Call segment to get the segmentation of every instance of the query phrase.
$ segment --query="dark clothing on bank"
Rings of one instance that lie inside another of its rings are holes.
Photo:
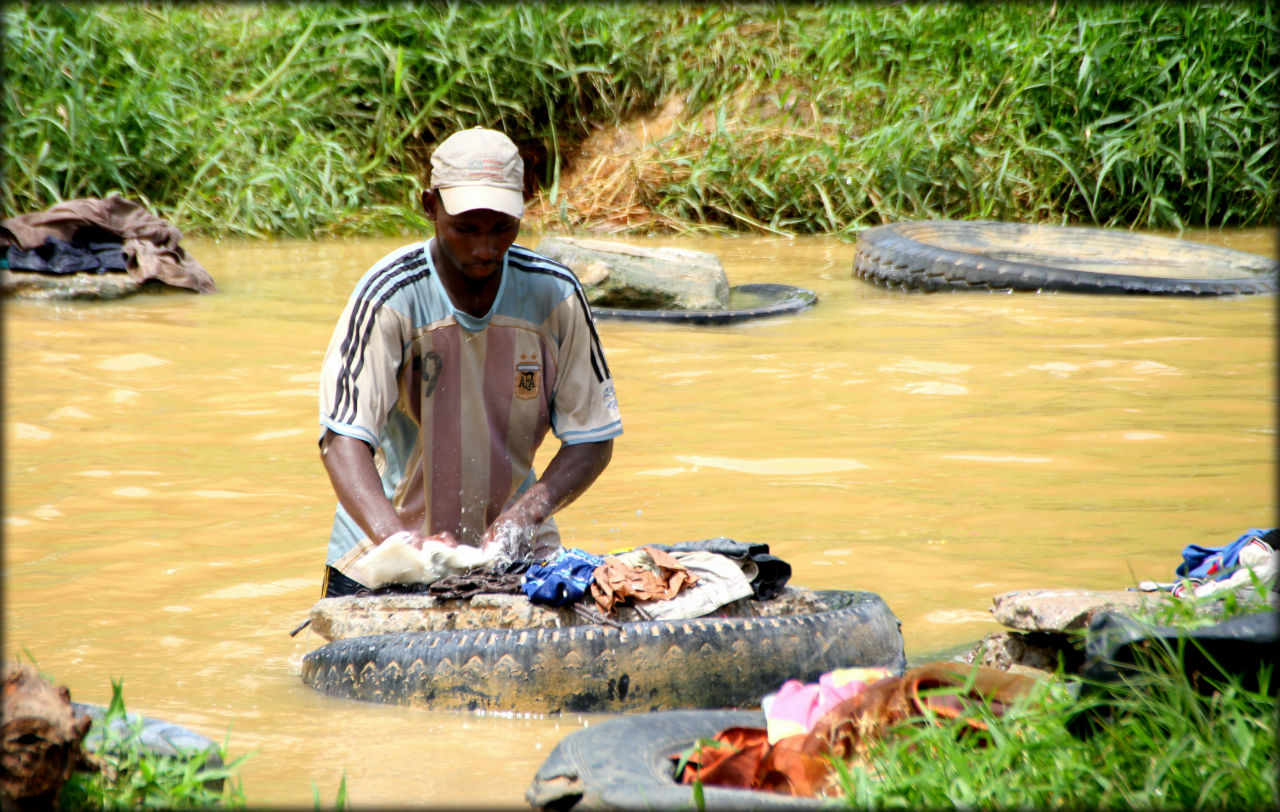
[[[122,249],[122,243],[89,243],[79,244],[66,242],[53,237],[47,237],[40,246],[29,250],[13,245],[8,247],[5,257],[11,270],[28,271],[53,274],[126,272],[126,262]]]
[[[11,217],[0,222],[0,246],[12,270],[26,270],[15,265],[13,261],[34,263],[43,258],[50,267],[29,270],[57,273],[77,272],[76,265],[88,263],[98,252],[88,246],[115,243],[123,259],[123,270],[135,281],[141,283],[154,279],[166,284],[208,294],[217,290],[209,273],[179,245],[182,232],[132,201],[113,195],[105,199],[85,198],[61,202],[44,211]],[[110,266],[83,270],[114,270],[118,260],[112,255],[104,261]],[[20,251],[16,255],[7,250],[15,247]]]

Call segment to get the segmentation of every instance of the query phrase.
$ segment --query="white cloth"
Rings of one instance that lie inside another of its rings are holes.
[[[636,601],[634,605],[640,608],[654,620],[674,620],[701,617],[732,601],[751,596],[753,592],[750,579],[738,562],[724,555],[703,551],[669,551],[674,557],[699,579],[696,584],[683,589],[674,597],[666,600]]]
[[[392,535],[376,546],[364,538],[360,545],[370,545],[347,567],[346,574],[371,589],[390,584],[429,584],[448,575],[463,572],[475,567],[487,566],[495,560],[501,550],[497,545],[481,548],[465,545],[453,547],[437,541],[424,541],[420,550],[406,542],[414,536],[406,531]]]
[[[1259,583],[1262,590],[1276,579],[1277,573],[1280,569],[1280,554],[1264,542],[1255,538],[1240,550],[1236,572],[1224,579],[1216,581],[1208,581],[1197,586],[1193,592],[1198,599],[1245,587],[1251,587],[1256,579]]]

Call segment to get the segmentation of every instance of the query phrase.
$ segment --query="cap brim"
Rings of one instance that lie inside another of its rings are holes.
[[[518,218],[523,216],[524,207],[522,193],[513,190],[489,186],[458,186],[438,189],[447,214],[455,216],[464,212],[479,209],[486,209],[500,212]]]

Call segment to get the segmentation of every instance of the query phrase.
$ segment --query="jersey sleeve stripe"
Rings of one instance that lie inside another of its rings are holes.
[[[607,440],[622,434],[622,425],[620,419],[602,427],[588,431],[567,431],[557,436],[563,444],[570,445]]]
[[[352,355],[344,358],[343,368],[340,374],[340,393],[349,392],[346,405],[340,410],[336,405],[334,411],[337,418],[344,421],[354,421],[357,415],[359,391],[356,382],[362,372],[365,358],[363,350],[374,330],[374,322],[373,313],[402,288],[428,276],[429,270],[424,269],[419,272],[399,279],[375,301],[369,309],[369,317],[365,323],[353,350],[358,351],[355,357],[355,363],[352,367]]]
[[[363,349],[372,333],[375,312],[403,287],[429,275],[429,267],[424,251],[415,257],[401,258],[381,272],[371,275],[359,293],[359,305],[352,310],[341,347],[342,365],[337,378],[337,396],[329,418],[341,422],[347,422],[354,419],[357,406],[358,389],[355,384],[363,366]]]
[[[337,415],[345,406],[352,394],[349,390],[347,374],[352,359],[358,355],[360,348],[354,342],[366,318],[371,318],[371,313],[381,302],[374,303],[382,288],[401,272],[421,265],[422,257],[415,261],[412,251],[392,257],[385,261],[383,267],[368,275],[356,295],[358,302],[349,315],[347,330],[339,349],[343,359],[342,373],[339,378],[337,395],[334,406],[333,416]]]
[[[337,434],[352,437],[363,441],[375,448],[378,446],[378,439],[361,427],[342,423],[338,423],[321,414],[321,424],[327,429]]]

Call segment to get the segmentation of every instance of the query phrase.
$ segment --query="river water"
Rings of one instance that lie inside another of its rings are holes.
[[[998,630],[987,612],[995,593],[1030,588],[1122,589],[1144,579],[1170,581],[1184,544],[1225,545],[1248,528],[1275,524],[1275,300],[1028,294],[921,294],[881,289],[851,278],[853,246],[826,239],[684,237],[628,241],[712,251],[721,257],[732,283],[781,282],[815,289],[821,303],[803,314],[724,327],[600,323],[626,426],[609,469],[587,495],[559,515],[565,544],[598,553],[625,546],[719,536],[764,543],[793,566],[797,586],[872,590],[881,594],[902,621],[909,660],[919,662]],[[221,286],[218,296],[145,296],[109,303],[6,303],[4,310],[4,654],[33,658],[80,702],[106,703],[118,678],[128,707],[230,742],[251,806],[332,806],[342,778],[354,806],[520,807],[532,774],[561,737],[604,717],[482,715],[363,704],[319,695],[299,680],[302,655],[324,641],[308,632],[289,637],[316,599],[334,499],[316,453],[318,370],[330,331],[357,277],[402,238],[357,241],[185,242]],[[1188,232],[1184,237],[1276,257],[1273,231]]]

